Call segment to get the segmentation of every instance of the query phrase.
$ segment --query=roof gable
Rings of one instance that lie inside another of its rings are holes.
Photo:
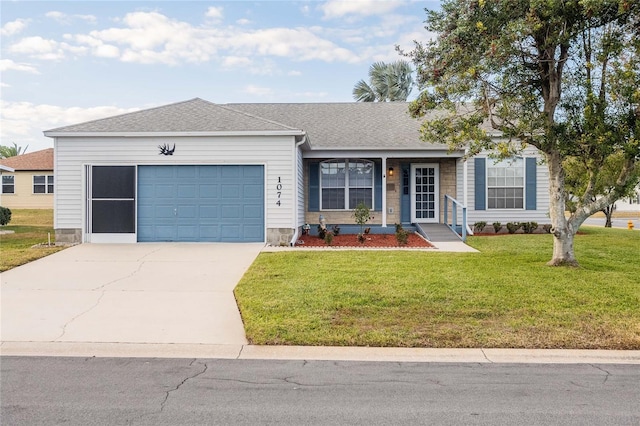
[[[54,149],[52,148],[47,149],[12,157],[1,159],[0,164],[12,168],[16,171],[42,170],[46,171],[54,169]]]

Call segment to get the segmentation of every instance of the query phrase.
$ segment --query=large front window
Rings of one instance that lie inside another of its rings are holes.
[[[487,169],[487,200],[489,209],[522,209],[524,206],[524,160],[521,158],[513,158],[501,161],[494,161],[493,164],[490,163]]]
[[[328,210],[348,210],[355,209],[359,203],[363,203],[371,209],[373,208],[374,168],[374,162],[366,160],[353,160],[342,159],[338,160],[331,160],[320,163],[321,185],[322,196],[321,197],[321,209]]]

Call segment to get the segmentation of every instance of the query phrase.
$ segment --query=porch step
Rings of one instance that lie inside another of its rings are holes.
[[[443,224],[421,224],[417,223],[413,225],[415,225],[419,233],[425,237],[428,240],[432,242],[457,242],[461,241],[460,236],[451,230],[447,225]]]

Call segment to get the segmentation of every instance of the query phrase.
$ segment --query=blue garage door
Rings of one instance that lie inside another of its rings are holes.
[[[197,242],[264,242],[264,175],[263,166],[138,166],[138,242],[166,241]]]

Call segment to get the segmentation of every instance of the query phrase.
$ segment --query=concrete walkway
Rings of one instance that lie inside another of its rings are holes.
[[[134,244],[118,245],[82,244],[0,274],[1,300],[1,337],[3,353],[7,342],[50,342],[170,344],[246,344],[243,326],[233,293],[234,287],[262,249],[263,244]]]

